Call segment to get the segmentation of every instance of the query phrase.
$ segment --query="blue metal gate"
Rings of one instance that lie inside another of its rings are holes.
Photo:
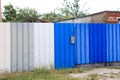
[[[74,45],[74,44],[69,43],[71,42],[70,39],[71,36],[74,36],[74,24],[64,23],[55,23],[54,25],[55,27],[54,28],[54,32],[55,36],[54,34],[55,38],[55,68],[58,68],[56,69],[61,68],[65,68],[74,67],[75,66],[74,62],[75,60]]]
[[[93,23],[88,24],[72,23],[55,23],[55,67],[57,68],[61,68],[74,67],[75,65],[88,64],[100,63],[111,62],[119,62],[120,60],[120,24],[91,24]],[[71,44],[70,36],[75,36],[75,44]]]

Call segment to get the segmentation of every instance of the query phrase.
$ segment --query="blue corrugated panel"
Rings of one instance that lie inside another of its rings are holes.
[[[88,64],[89,62],[89,28],[88,24],[76,24],[75,26],[76,30],[75,34],[76,33],[75,37],[76,35],[76,40],[75,47],[76,45],[75,50],[76,57],[75,64]]]
[[[120,24],[107,24],[106,27],[107,41],[107,62],[116,62],[120,61]]]
[[[54,24],[54,42],[55,46],[54,44],[55,48],[55,68],[59,68],[61,66],[60,63],[60,48],[59,50],[60,46],[60,34],[59,25],[58,24]]]
[[[117,35],[116,33],[117,37],[116,35],[117,39],[117,48],[116,46],[117,52],[116,51],[117,54],[117,61],[120,61],[120,24],[117,24]]]
[[[93,36],[94,32],[93,34],[94,30],[93,32],[93,24],[89,24],[89,53],[90,59],[90,63],[94,63],[94,54],[93,49],[92,49],[94,45]]]
[[[54,26],[54,30],[55,34],[54,32],[55,36],[55,68],[59,69],[57,68],[63,68],[74,67],[75,63],[74,62],[74,55],[75,57],[74,52],[74,44],[69,43],[71,42],[70,39],[71,36],[74,36],[74,24],[70,24],[66,23],[62,24],[64,23],[55,23]]]
[[[101,29],[102,25],[103,24],[99,24],[97,27],[99,28],[97,28],[99,31],[97,35],[98,37],[99,35],[98,40],[98,47],[97,45],[98,48],[97,53],[99,57],[98,58],[98,62],[102,62],[102,56],[101,51],[102,53],[101,49],[102,43],[101,45],[102,35],[102,27]]]
[[[101,44],[102,51],[101,54],[103,55],[101,56],[100,56],[102,60],[100,61],[105,62],[107,62],[107,58],[106,60],[107,55],[107,51],[106,44],[107,46],[106,37],[106,24],[102,24],[101,30],[102,29],[101,31],[102,35],[101,33],[102,37],[102,44],[101,42],[102,46]],[[99,37],[99,36],[98,35],[98,37]],[[99,39],[98,38],[98,40],[99,40]],[[98,47],[98,49],[99,49],[99,48]]]
[[[101,63],[106,62],[106,56],[107,58],[106,49],[106,25],[104,24],[89,24],[89,51],[90,59],[90,63]]]
[[[72,44],[70,46],[70,66],[72,66],[72,68],[75,64],[75,46],[76,45]],[[69,25],[70,27],[70,31],[69,29],[70,35],[71,36],[75,36],[74,25],[75,24],[71,24]]]

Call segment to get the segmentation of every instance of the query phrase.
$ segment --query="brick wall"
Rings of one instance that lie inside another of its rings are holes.
[[[106,17],[106,23],[118,23],[118,19],[120,19],[120,12],[107,12]]]

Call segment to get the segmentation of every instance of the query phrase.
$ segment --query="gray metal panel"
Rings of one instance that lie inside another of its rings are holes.
[[[23,27],[22,29],[22,23],[18,23],[18,27],[17,25],[18,29],[17,27],[18,31],[18,44],[17,42],[18,46],[18,71],[22,72],[23,68],[22,70],[24,57],[23,54],[23,47],[24,49],[23,44],[23,29],[22,31]]]
[[[12,39],[11,44],[12,48],[11,55],[12,53],[11,62],[12,67],[11,68],[12,72],[16,72],[17,71],[21,72],[24,71],[33,70],[34,66],[33,68],[34,64],[34,54],[33,50],[34,52],[33,39],[34,39],[33,34],[34,36],[33,31],[33,23],[12,23],[11,26],[12,26],[11,29],[12,30],[11,33],[12,38],[11,41]]]
[[[34,40],[33,37],[34,39],[33,35],[34,36],[33,32],[34,34],[33,27],[33,23],[29,23],[29,42],[28,40],[29,44],[29,70],[33,70],[34,68],[34,43],[33,45]]]
[[[23,49],[24,57],[24,70],[27,71],[28,71],[29,67],[28,68],[29,64],[28,66],[29,62],[28,64],[29,60],[28,62],[29,57],[28,59],[29,55],[28,44],[29,44],[28,41],[28,30],[29,32],[28,27],[29,27],[28,23],[24,23],[23,26],[23,36],[24,34],[23,39],[24,42],[23,43],[24,51]]]
[[[17,42],[18,44],[17,39],[17,24],[13,23],[11,25],[11,71],[14,72],[17,70],[17,58],[18,60],[17,56],[18,54],[17,53],[17,48],[18,50],[17,46]]]

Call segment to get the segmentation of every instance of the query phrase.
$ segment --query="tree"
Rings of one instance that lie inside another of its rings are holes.
[[[74,2],[72,3],[68,1],[70,0],[64,0],[63,5],[63,7],[62,8],[58,8],[52,12],[43,14],[42,17],[43,20],[48,20],[46,21],[52,22],[66,19],[79,17],[84,16],[87,14],[87,12],[86,14],[87,10],[81,9],[81,5],[79,4],[80,2],[80,0],[74,0]]]
[[[38,19],[39,19],[41,15],[34,9],[26,8],[22,9],[20,9],[19,8],[18,13],[16,17],[16,21],[19,22],[38,22],[37,18]],[[34,18],[34,19],[33,20],[33,18]],[[35,18],[36,18],[36,19],[35,20]]]
[[[9,21],[13,22],[17,19],[16,18],[17,13],[16,8],[14,8],[12,4],[7,4],[9,5],[4,6],[4,10],[3,15],[4,15],[3,20],[5,22],[9,22]]]
[[[55,12],[55,9],[53,12],[47,13],[42,14],[41,19],[46,20],[49,22],[53,22],[57,21],[62,20],[62,15],[60,15],[60,14]]]
[[[59,9],[61,14],[64,14],[62,15],[69,18],[73,18],[80,17],[86,15],[86,11],[88,10],[85,10],[81,9],[79,2],[80,4],[80,0],[74,0],[74,2],[72,3],[68,1],[70,0],[64,0],[63,6],[64,7]]]
[[[14,7],[12,4],[9,4],[5,6],[4,7],[3,17],[4,15],[3,20],[3,22],[38,22],[37,18],[38,19],[39,19],[41,15],[34,9],[28,8],[21,9],[19,8]]]
[[[43,14],[39,14],[38,11],[37,11],[34,9],[29,8],[25,8],[23,9],[14,7],[12,4],[7,4],[9,5],[4,6],[3,19],[4,22],[38,22],[40,21],[39,18],[49,22],[52,22],[66,19],[80,17],[86,15],[87,10],[81,9],[80,5],[81,6],[79,3],[80,3],[80,0],[74,0],[74,2],[72,3],[68,1],[70,0],[64,0],[63,6],[62,8],[58,8],[56,13],[56,10],[55,10],[52,12]]]

